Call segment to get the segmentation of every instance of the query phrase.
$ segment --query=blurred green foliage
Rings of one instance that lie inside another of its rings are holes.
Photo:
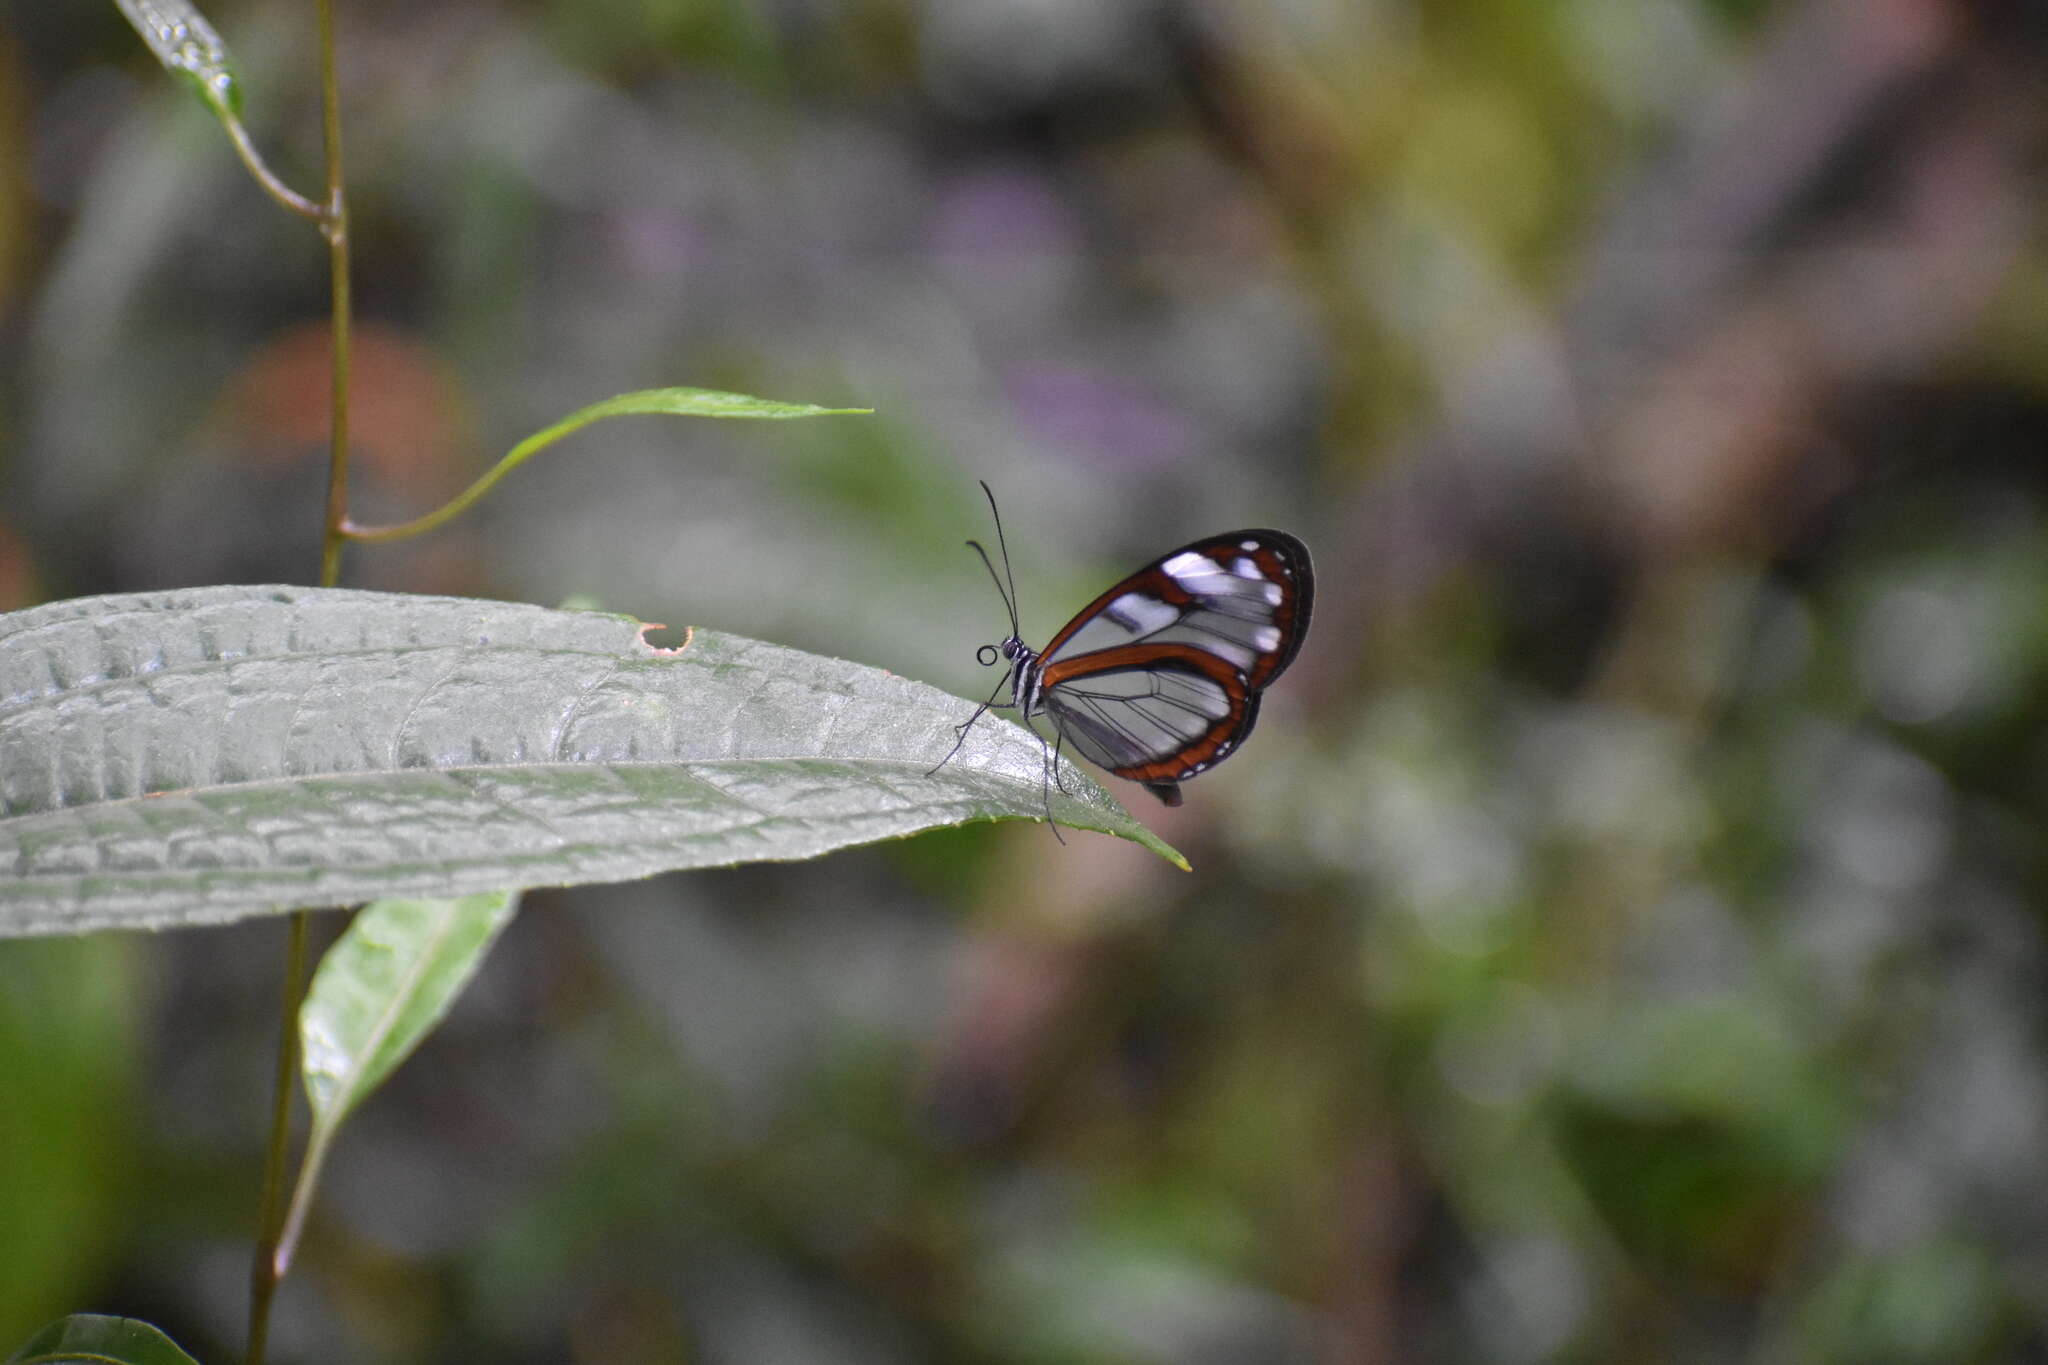
[[[806,863],[535,897],[444,1027],[354,1120],[277,1324],[278,1359],[868,1361],[2024,1361],[2048,1350],[2044,826],[2048,767],[2048,351],[2038,213],[2048,31],[2022,7],[1775,0],[1165,0],[886,0],[346,7],[342,24],[362,328],[355,407],[362,517],[391,521],[435,506],[525,432],[621,389],[684,383],[877,408],[875,419],[747,434],[615,422],[532,464],[435,539],[352,554],[350,585],[562,600],[786,642],[984,695],[972,648],[1002,633],[1001,608],[960,539],[986,535],[976,478],[1001,496],[1032,641],[1145,554],[1229,525],[1287,526],[1317,552],[1317,626],[1245,751],[1156,820],[1194,878],[1128,848],[1019,828],[966,832]],[[17,3],[0,54],[0,145],[26,149],[0,193],[5,425],[0,431],[0,592],[36,596],[309,577],[315,560],[323,424],[322,253],[248,185],[215,131],[112,14]],[[41,1157],[0,1145],[1,1197],[66,1253],[0,1249],[0,1293],[151,1317],[204,1360],[233,1354],[278,947],[260,926],[112,945],[5,945],[0,972],[116,948],[150,966],[140,1000],[62,966],[81,1038],[42,1097]],[[209,12],[237,52],[256,134],[288,180],[310,183],[319,137],[300,12],[247,0]]]
[[[7,1274],[0,1276],[0,1340],[9,1352],[34,1329],[72,1309],[79,1287],[107,1274],[129,1232],[123,1212],[132,1204],[132,1162],[143,1131],[137,1073],[138,985],[133,942],[106,938],[8,943],[0,957],[0,1219],[7,1232]]]

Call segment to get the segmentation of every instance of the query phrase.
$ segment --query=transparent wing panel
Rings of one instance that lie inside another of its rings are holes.
[[[1105,671],[1066,681],[1047,689],[1043,705],[1067,738],[1088,760],[1110,770],[1158,762],[1195,744],[1232,715],[1232,700],[1222,685],[1201,674],[1171,668],[1131,668]]]

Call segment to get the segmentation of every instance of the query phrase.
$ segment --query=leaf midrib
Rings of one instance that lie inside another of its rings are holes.
[[[663,831],[632,840],[566,840],[552,848],[527,852],[498,852],[491,855],[506,867],[546,864],[566,854],[588,851],[602,852],[625,847],[638,848],[650,843],[686,843],[708,839],[719,839],[781,825],[800,825],[815,818],[807,815],[752,812],[755,817],[708,831],[694,832]],[[17,886],[80,880],[173,875],[161,869],[130,871],[96,869],[89,871],[12,874],[6,880]],[[242,868],[211,869],[214,874],[226,878],[238,877],[312,876],[337,870],[327,864],[292,864]],[[883,816],[911,813],[956,814],[972,819],[984,809],[974,797],[960,796],[935,802],[917,803],[877,814]],[[441,858],[379,863],[380,872],[444,871],[453,863],[467,860]],[[756,855],[767,861],[787,860],[780,854]]]
[[[594,770],[644,770],[784,763],[829,763],[930,772],[921,760],[807,754],[703,758],[567,760],[525,760],[500,763],[363,768],[279,776],[172,789],[0,815],[0,830],[10,821],[71,813],[103,810],[172,797],[284,787],[309,783],[430,774],[453,776],[525,771],[587,772]],[[974,772],[1024,789],[1037,785],[989,768],[972,768]]]

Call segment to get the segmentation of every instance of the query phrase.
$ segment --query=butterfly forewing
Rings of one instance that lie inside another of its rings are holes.
[[[1042,656],[1048,666],[1121,645],[1182,643],[1211,653],[1234,665],[1254,688],[1267,686],[1293,660],[1308,622],[1314,584],[1307,549],[1293,536],[1273,530],[1248,530],[1205,538],[1164,556],[1110,588],[1075,617],[1047,646]]]
[[[1314,578],[1306,548],[1293,536],[1271,530],[1248,530],[1207,538],[1168,554],[1104,592],[1057,635],[1041,656],[1042,704],[1063,733],[1088,759],[1121,776],[1141,781],[1169,804],[1179,804],[1177,784],[1220,761],[1245,740],[1258,716],[1258,693],[1290,664],[1308,627]]]

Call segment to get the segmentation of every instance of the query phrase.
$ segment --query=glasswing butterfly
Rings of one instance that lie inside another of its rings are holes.
[[[1060,742],[1071,742],[1088,760],[1120,777],[1138,781],[1169,807],[1183,803],[1179,786],[1235,753],[1254,728],[1262,692],[1291,664],[1308,630],[1315,589],[1310,554],[1299,538],[1273,529],[1248,529],[1204,537],[1161,556],[1107,589],[1063,627],[1041,652],[1022,643],[1013,578],[996,503],[985,481],[1005,569],[1000,577],[979,541],[966,542],[982,557],[1009,612],[1012,631],[999,645],[982,645],[976,659],[985,667],[1008,661],[1008,675],[957,731],[958,741],[934,773],[956,754],[974,723],[989,709],[1016,709],[1027,726],[1041,712],[1051,719]],[[1057,779],[1057,747],[1048,763]],[[1008,684],[1010,701],[994,700]]]

